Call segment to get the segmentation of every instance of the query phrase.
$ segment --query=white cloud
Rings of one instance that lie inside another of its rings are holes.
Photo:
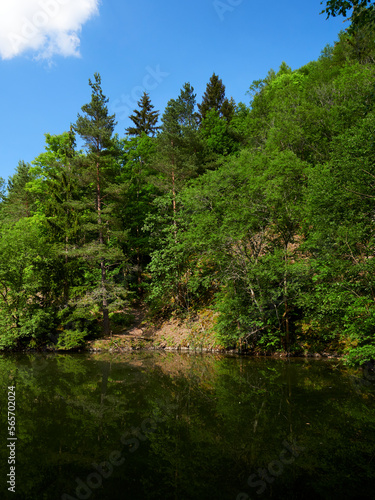
[[[11,59],[27,51],[33,51],[38,59],[49,59],[56,54],[64,56],[79,56],[80,39],[79,35],[83,24],[98,12],[99,0],[0,0],[0,55],[2,59]]]

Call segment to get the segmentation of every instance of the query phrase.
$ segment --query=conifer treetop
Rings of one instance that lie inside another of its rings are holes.
[[[158,120],[159,115],[159,111],[153,111],[154,106],[151,103],[150,97],[147,92],[144,92],[143,96],[138,102],[139,109],[133,111],[134,114],[129,116],[135,126],[131,126],[125,129],[128,135],[135,136],[141,136],[143,132],[144,134],[154,136],[159,128],[156,124]]]

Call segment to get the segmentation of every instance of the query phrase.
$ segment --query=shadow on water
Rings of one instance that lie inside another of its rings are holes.
[[[0,357],[2,444],[0,452],[1,497],[26,500],[116,499],[210,499],[241,500],[273,498],[278,499],[343,499],[374,498],[375,470],[375,388],[372,378],[343,368],[338,362],[296,359],[286,360],[157,352],[135,352],[118,355],[16,355]],[[16,493],[8,492],[9,450],[6,444],[7,422],[7,388],[10,384],[16,387]]]

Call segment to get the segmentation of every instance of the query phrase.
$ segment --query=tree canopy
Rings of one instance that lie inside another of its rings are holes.
[[[148,93],[144,92],[143,96],[138,102],[139,109],[134,110],[133,115],[129,116],[134,125],[127,128],[126,131],[130,136],[140,136],[143,132],[144,134],[154,136],[157,131],[159,127],[156,125],[158,121],[159,112],[153,110],[154,107],[151,103]]]
[[[351,21],[351,26],[350,30],[352,31],[360,27],[367,25],[373,25],[375,21],[375,5],[373,0],[327,0],[325,7],[321,13],[327,14],[327,20],[330,16],[334,17],[341,15],[346,17],[350,11],[350,15],[347,19]]]
[[[375,358],[374,206],[375,46],[372,27],[373,1],[344,2],[329,0],[324,11],[328,16],[349,15],[353,29],[340,33],[336,45],[324,47],[319,59],[294,70],[285,62],[248,86],[248,103],[237,103],[225,96],[225,85],[216,73],[211,76],[199,105],[191,82],[184,83],[178,95],[169,98],[158,125],[159,112],[153,110],[150,96],[145,92],[132,116],[125,138],[114,134],[116,117],[110,114],[98,72],[90,82],[91,100],[82,107],[75,123],[59,135],[46,134],[46,148],[29,164],[21,161],[9,181],[0,180],[0,349],[56,348],[69,349],[82,346],[89,340],[124,330],[132,308],[142,303],[155,319],[178,317],[193,322],[202,317],[210,318],[205,327],[191,333],[192,343],[198,344],[209,330],[214,335],[216,348],[235,348],[257,353],[283,352],[298,354],[335,352],[346,355],[347,361],[357,365]],[[83,149],[77,149],[78,138],[84,143]]]

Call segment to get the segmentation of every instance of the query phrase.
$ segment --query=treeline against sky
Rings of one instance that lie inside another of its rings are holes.
[[[68,132],[55,136],[46,134],[46,148],[30,165],[20,161],[14,175],[3,185],[0,207],[0,349],[40,348],[50,344],[67,349],[81,345],[88,338],[110,333],[136,301],[146,302],[154,316],[189,315],[208,307],[216,313],[215,329],[218,344],[227,347],[238,345],[263,352],[282,350],[296,353],[328,350],[347,353],[349,361],[360,362],[375,357],[375,108],[375,43],[372,28],[366,25],[340,34],[337,44],[325,47],[319,59],[293,71],[283,62],[277,71],[270,70],[263,80],[253,82],[248,90],[249,104],[237,103],[227,96],[222,80],[214,72],[198,105],[192,84],[185,82],[179,94],[169,101],[163,113],[154,110],[149,94],[144,94],[131,117],[132,124],[121,137],[113,133],[117,118],[109,113],[99,73],[90,81],[91,97]],[[75,144],[78,138],[86,146],[80,151]]]

